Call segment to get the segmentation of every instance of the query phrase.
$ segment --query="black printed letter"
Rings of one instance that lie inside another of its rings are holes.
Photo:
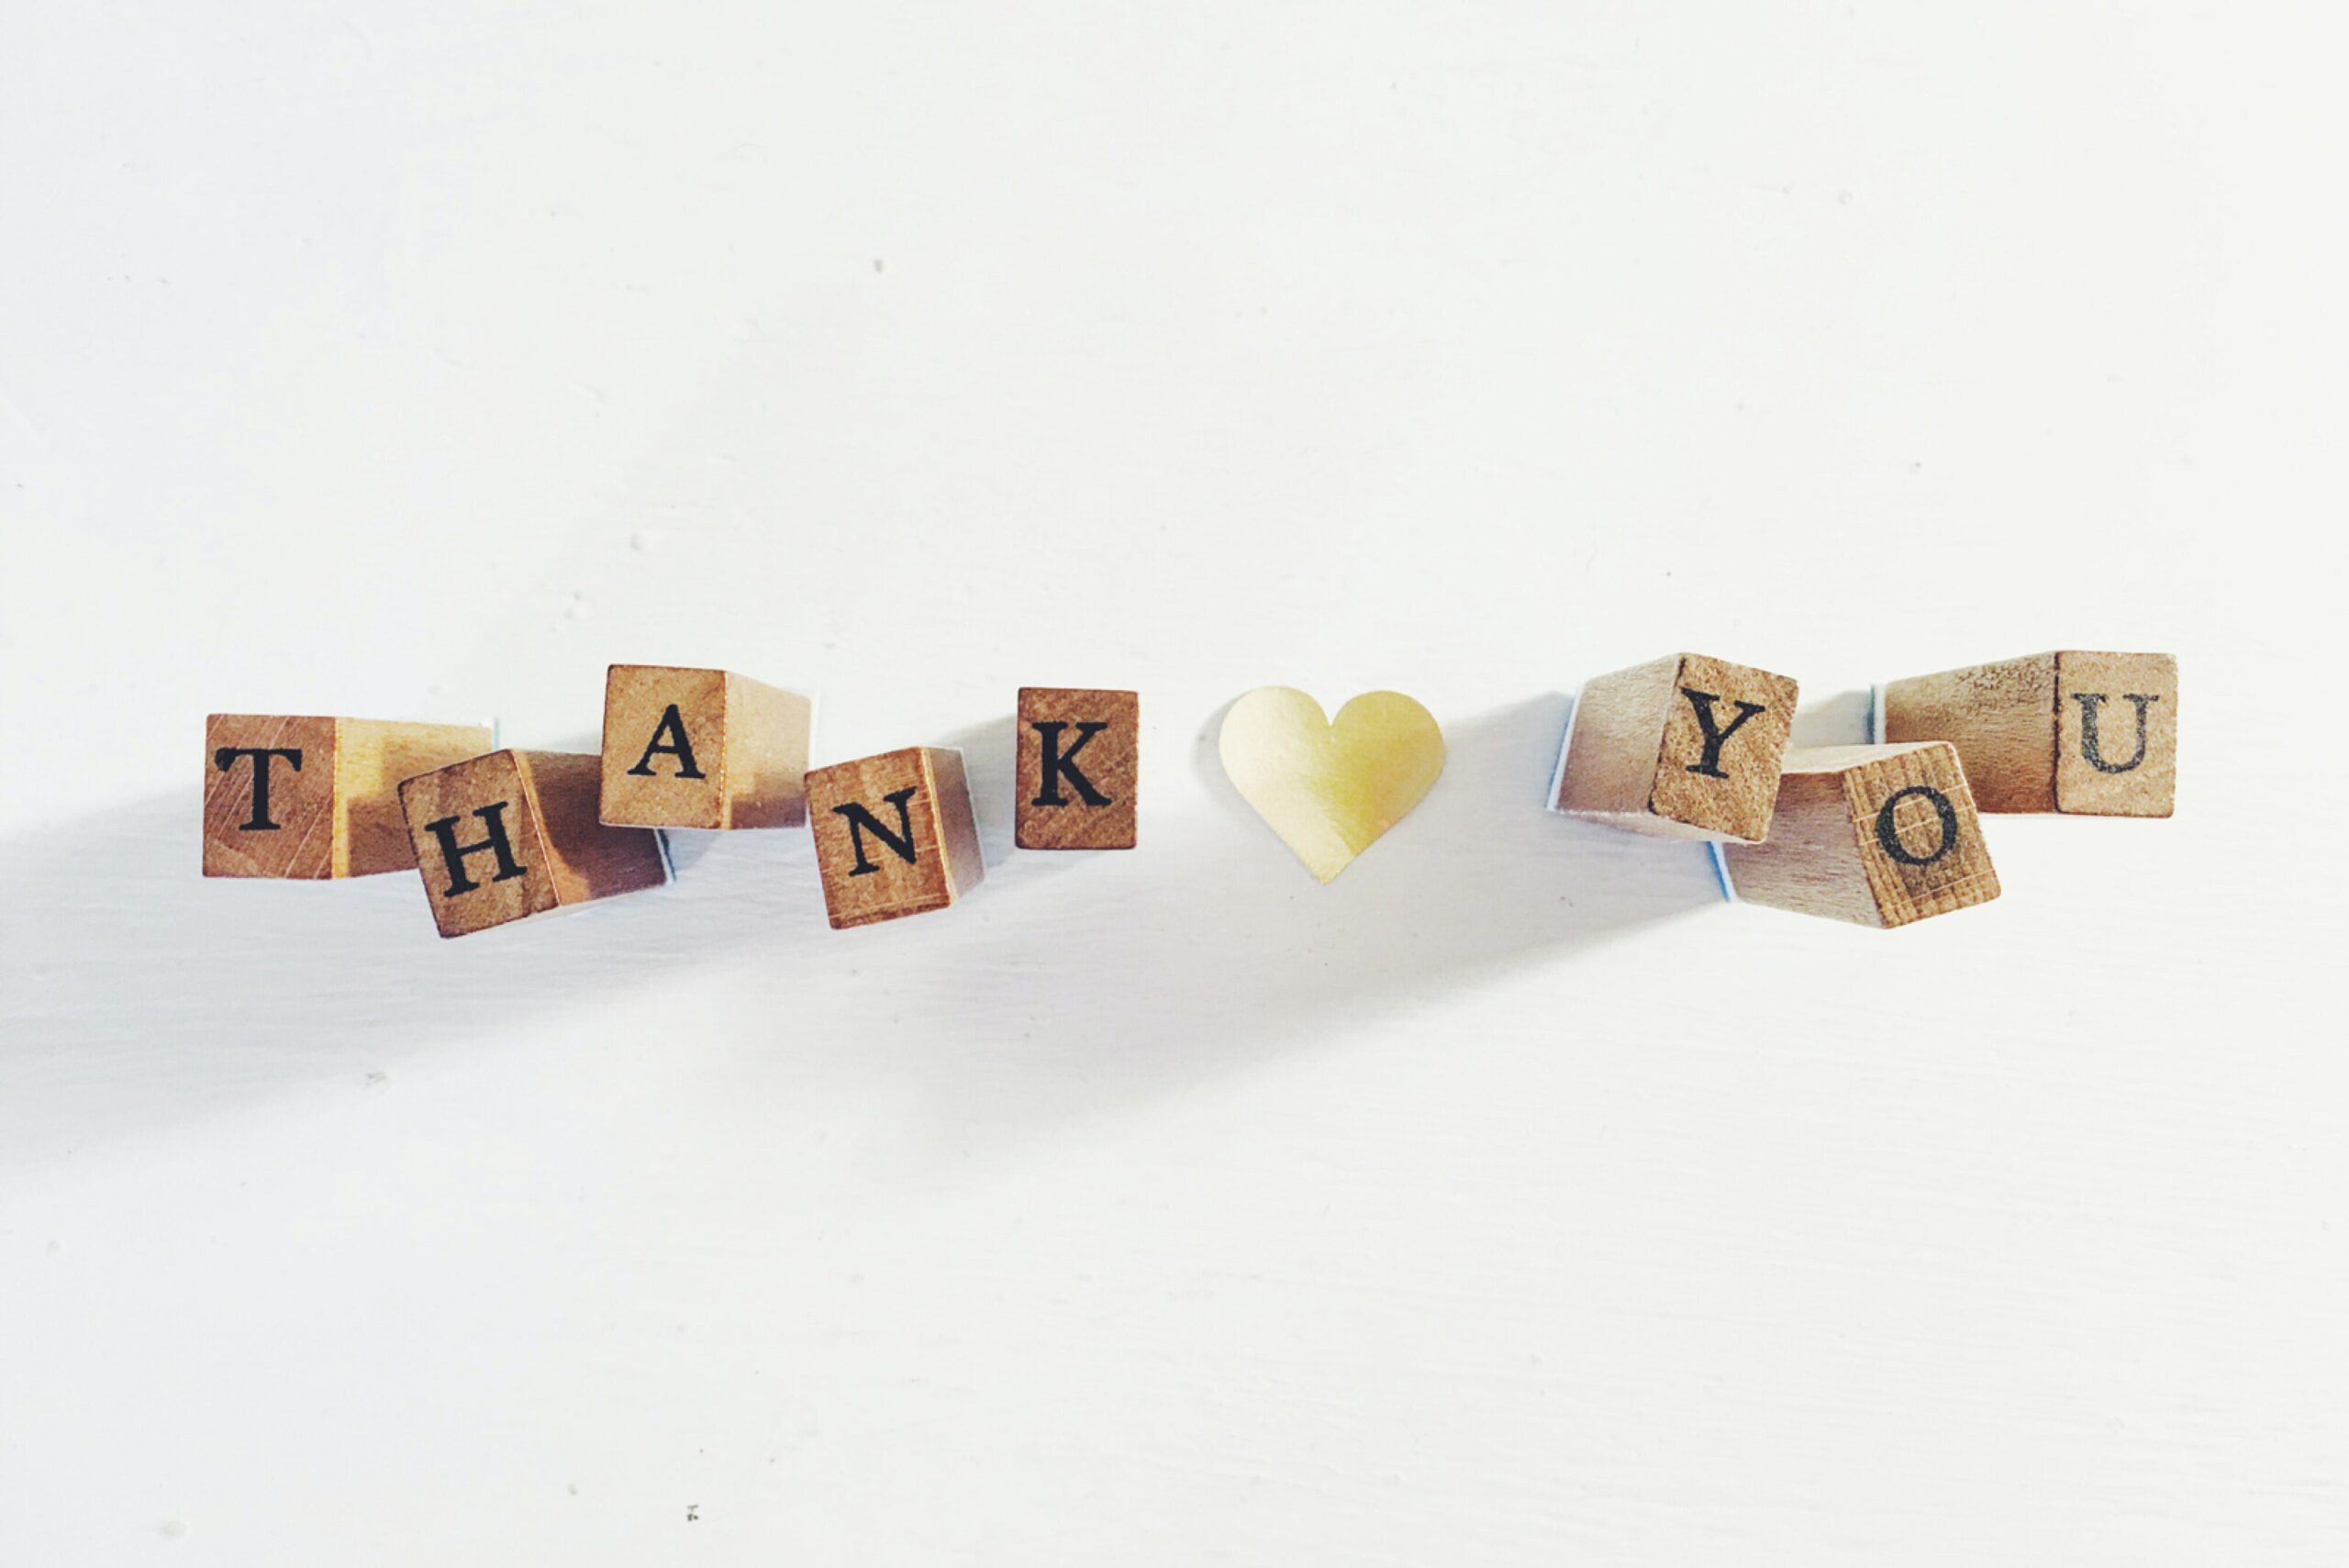
[[[506,881],[525,874],[527,869],[517,862],[501,817],[508,802],[502,801],[474,810],[487,829],[488,837],[480,842],[461,846],[455,842],[456,816],[428,823],[428,829],[437,840],[451,880],[444,896],[454,897],[474,890],[479,885],[466,874],[464,861],[472,854],[487,851],[494,852],[500,869],[491,881]]]
[[[277,830],[281,825],[270,817],[271,759],[281,758],[286,759],[295,772],[302,771],[304,754],[302,749],[221,747],[216,751],[216,766],[218,771],[228,772],[239,757],[251,758],[253,762],[253,784],[250,819],[243,824],[241,831]]]
[[[1883,804],[1876,817],[1876,831],[1879,845],[1896,862],[1924,867],[1943,859],[1955,845],[1959,830],[1957,817],[1953,803],[1940,791],[1928,785],[1913,784],[1894,792]],[[1898,804],[1909,796],[1921,796],[1932,802],[1939,819],[1940,836],[1938,844],[1931,854],[1920,856],[1910,853],[1899,839],[1894,816]]]
[[[2099,709],[2106,698],[2105,694],[2074,693],[2081,710],[2081,746],[2083,758],[2101,773],[2121,773],[2134,770],[2144,761],[2148,740],[2148,706],[2160,699],[2155,695],[2124,694],[2125,699],[2134,705],[2136,718],[2136,748],[2134,755],[2125,763],[2110,763],[2103,758],[2099,744]]]
[[[1059,749],[1060,736],[1068,726],[1063,721],[1034,721],[1030,727],[1039,734],[1042,771],[1039,795],[1030,804],[1037,806],[1058,806],[1068,804],[1059,790],[1063,774],[1087,806],[1105,806],[1112,804],[1111,798],[1098,792],[1090,780],[1074,764],[1074,759],[1097,734],[1110,728],[1106,721],[1081,721],[1076,725],[1080,738],[1063,753]]]
[[[856,863],[849,874],[852,876],[877,873],[881,868],[866,859],[863,833],[868,829],[907,863],[918,863],[907,806],[917,786],[908,786],[882,797],[896,807],[899,819],[899,831],[893,835],[860,802],[832,806],[833,813],[848,817]]]
[[[654,776],[651,761],[656,753],[676,756],[680,763],[676,777],[689,779],[702,779],[707,776],[698,769],[676,704],[670,704],[667,707],[648,746],[639,762],[627,772],[631,775]],[[663,744],[663,737],[674,735],[674,742]]]
[[[1687,766],[1687,772],[1717,778],[1729,777],[1718,765],[1722,746],[1750,718],[1765,711],[1765,706],[1741,700],[1737,700],[1738,715],[1725,728],[1717,727],[1713,705],[1720,700],[1719,695],[1684,687],[1680,693],[1690,700],[1702,732],[1704,750],[1700,762]]]

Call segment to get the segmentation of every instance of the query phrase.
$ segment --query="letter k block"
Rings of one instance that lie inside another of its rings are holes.
[[[805,776],[807,810],[830,925],[838,930],[947,907],[983,878],[984,868],[962,753],[952,749],[916,747],[816,769]]]
[[[1015,842],[1022,850],[1123,850],[1136,847],[1139,751],[1139,697],[1131,691],[1022,687],[1017,700]]]
[[[1653,836],[1739,843],[1758,843],[1767,837],[1798,695],[1798,683],[1784,675],[1700,655],[1681,653],[1589,680],[1577,699],[1553,780],[1551,810]]]
[[[667,860],[658,834],[651,829],[608,827],[598,820],[599,756],[506,750],[406,780],[398,790],[417,862],[441,936],[458,937],[537,914],[662,884],[668,880]]]

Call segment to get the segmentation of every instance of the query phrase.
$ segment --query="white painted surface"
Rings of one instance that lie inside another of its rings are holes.
[[[0,686],[14,762],[0,777],[0,1561],[14,1563],[1864,1564],[2339,1562],[2349,1541],[2349,1321],[2335,733],[2342,337],[2332,53],[2279,7],[1497,6],[11,6],[0,55]],[[929,740],[970,747],[997,867],[961,910],[855,934],[829,933],[799,834],[698,843],[672,889],[453,944],[436,940],[417,886],[204,884],[195,874],[200,721],[211,708],[502,717],[522,744],[588,740],[608,660],[719,662],[826,695],[825,757]],[[2174,648],[2184,659],[2186,765],[2174,822],[1997,821],[2003,903],[1888,936],[1717,903],[1701,850],[1616,838],[1542,811],[1563,699],[1583,677],[1687,645],[1798,673],[1831,733],[1868,679],[2060,645]],[[1420,813],[1323,891],[1217,778],[1202,739],[1222,702],[1272,681],[1414,693],[1447,724],[1453,765]],[[1141,851],[1007,858],[1007,716],[1019,683],[1133,684],[1150,727]]]

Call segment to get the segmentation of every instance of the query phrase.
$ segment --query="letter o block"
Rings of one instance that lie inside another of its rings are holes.
[[[417,865],[441,936],[454,938],[555,909],[659,885],[668,880],[667,859],[656,831],[605,826],[597,817],[601,760],[596,755],[503,750],[407,780],[398,789]]]
[[[608,668],[602,743],[600,819],[616,826],[730,829],[798,826],[805,818],[804,780],[810,756],[814,705],[806,697],[723,670],[618,664]]]
[[[1759,845],[1729,844],[1720,851],[1726,884],[1738,900],[1882,928],[1893,928],[1995,899],[2000,891],[1955,748],[1935,743],[1792,749],[1787,751],[1768,840]]]
[[[2070,651],[2036,655],[1894,681],[1881,687],[1876,706],[1879,738],[1887,741],[1946,740],[1957,747],[1982,812],[2040,813],[2165,817],[2174,814],[2177,716],[2176,662],[2170,654]]]
[[[403,778],[485,752],[495,740],[485,726],[390,722],[341,717],[214,714],[206,718],[203,870],[206,876],[303,879],[341,878],[409,869],[416,863],[396,790]]]
[[[1752,843],[1766,838],[1799,688],[1793,679],[1752,667],[1686,652],[1592,679],[1578,696],[1552,784],[1551,810],[1638,832],[1676,839]]]
[[[806,775],[806,797],[829,922],[836,930],[945,908],[983,878],[984,867],[962,754],[953,749],[916,747],[816,769]]]

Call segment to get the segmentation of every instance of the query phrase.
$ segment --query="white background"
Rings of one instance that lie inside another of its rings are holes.
[[[2281,7],[1511,5],[9,5],[0,34],[0,1560],[14,1564],[1633,1564],[2337,1563],[2349,1547],[2349,1170],[2339,998],[2340,161],[2333,47]],[[827,930],[803,834],[696,840],[671,889],[448,943],[411,876],[303,886],[197,877],[202,717],[212,709],[503,719],[511,742],[591,748],[608,661],[720,664],[823,695],[823,761],[922,740],[969,747],[995,870],[957,910],[852,934]],[[1564,699],[1582,678],[1686,647],[1797,674],[1828,739],[1866,680],[2060,646],[2171,649],[2185,670],[2181,803],[2175,821],[1994,820],[2002,902],[1889,934],[1714,903],[1700,851],[1550,818],[1539,807]],[[1419,812],[1322,890],[1220,779],[1207,737],[1223,703],[1263,683],[1412,692],[1447,728],[1450,771]],[[1124,856],[1011,853],[1008,714],[1021,683],[1136,686],[1147,722],[1142,848]]]

